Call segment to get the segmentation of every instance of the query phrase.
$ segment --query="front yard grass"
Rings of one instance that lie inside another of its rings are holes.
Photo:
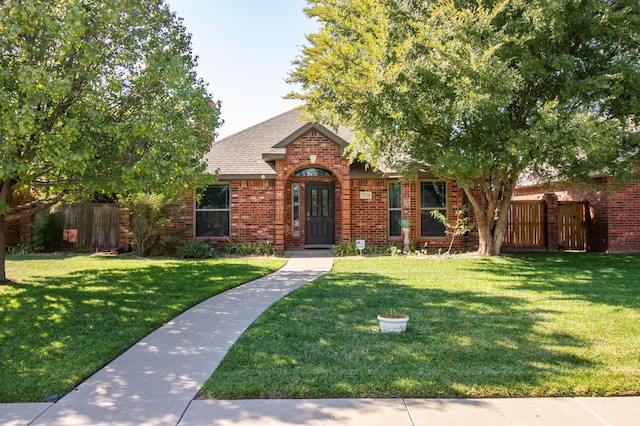
[[[186,309],[216,294],[269,273],[282,266],[285,261],[277,258],[223,259],[200,261],[144,260],[122,257],[63,256],[32,256],[8,257],[7,276],[15,282],[0,287],[0,402],[43,401],[47,396],[56,394],[61,396],[147,334]]]
[[[640,395],[640,255],[620,255],[563,253],[514,255],[509,257],[437,259],[375,257],[337,259],[333,271],[317,281],[297,290],[270,308],[241,337],[203,388],[199,398],[241,399],[246,398],[421,397],[510,397]],[[400,335],[379,334],[376,316],[391,309],[410,315],[407,333]]]

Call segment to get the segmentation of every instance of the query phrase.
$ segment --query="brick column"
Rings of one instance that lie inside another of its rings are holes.
[[[275,239],[276,249],[283,252],[285,249],[285,182],[279,172],[275,182]]]
[[[547,251],[554,252],[559,250],[558,242],[558,201],[557,196],[553,193],[545,193],[546,211],[546,234]]]
[[[351,241],[352,235],[351,223],[352,219],[351,204],[351,180],[349,174],[349,165],[347,160],[342,160],[343,170],[340,175],[341,185],[342,218],[341,216],[342,224],[342,232],[340,237],[340,241],[336,241],[337,244],[343,241]]]

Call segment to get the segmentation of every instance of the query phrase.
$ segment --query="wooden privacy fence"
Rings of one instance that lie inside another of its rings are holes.
[[[541,249],[546,247],[546,205],[544,201],[512,201],[508,215],[507,224],[503,242],[503,247]]]
[[[560,249],[569,250],[587,250],[588,202],[560,202],[558,205],[558,245]]]
[[[119,209],[115,204],[101,203],[93,203],[89,204],[75,204],[62,207],[59,211],[59,216],[62,224],[65,242],[72,244],[77,247],[118,247],[118,241]]]
[[[589,207],[587,202],[559,202],[554,198],[550,204],[544,201],[512,201],[508,215],[507,224],[503,241],[503,248],[555,251],[559,250],[579,250],[584,251],[588,250],[588,238]]]

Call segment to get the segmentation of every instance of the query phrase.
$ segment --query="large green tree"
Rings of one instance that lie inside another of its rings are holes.
[[[474,211],[480,238],[479,252],[486,256],[500,253],[510,201],[517,183],[524,173],[546,179],[586,179],[594,172],[613,173],[621,179],[631,171],[630,157],[638,150],[629,126],[640,116],[639,76],[640,6],[637,0],[506,0],[502,1],[404,0],[310,0],[306,15],[319,21],[321,30],[311,35],[289,78],[302,88],[291,96],[304,100],[308,118],[334,125],[349,125],[356,133],[350,152],[377,165],[391,165],[407,172],[426,169],[441,178],[455,179],[466,192]]]
[[[0,281],[5,280],[5,222],[44,209],[64,199],[71,200],[92,196],[95,192],[125,195],[138,192],[174,193],[197,180],[204,172],[203,155],[209,148],[219,121],[219,111],[202,80],[197,77],[190,39],[181,22],[161,0],[0,0]],[[16,194],[30,190],[36,197],[36,202],[11,206]]]

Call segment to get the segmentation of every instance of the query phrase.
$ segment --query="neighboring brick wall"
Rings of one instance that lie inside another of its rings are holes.
[[[637,181],[620,189],[614,194],[608,196],[608,204],[607,213],[609,221],[608,228],[608,252],[633,252],[640,251],[640,186]]]
[[[28,240],[31,236],[31,230],[30,225],[32,221],[33,217],[30,215],[14,220],[5,222],[6,247],[17,245],[23,240]],[[31,202],[35,200],[31,193],[25,192],[14,196],[11,203],[12,207]]]

